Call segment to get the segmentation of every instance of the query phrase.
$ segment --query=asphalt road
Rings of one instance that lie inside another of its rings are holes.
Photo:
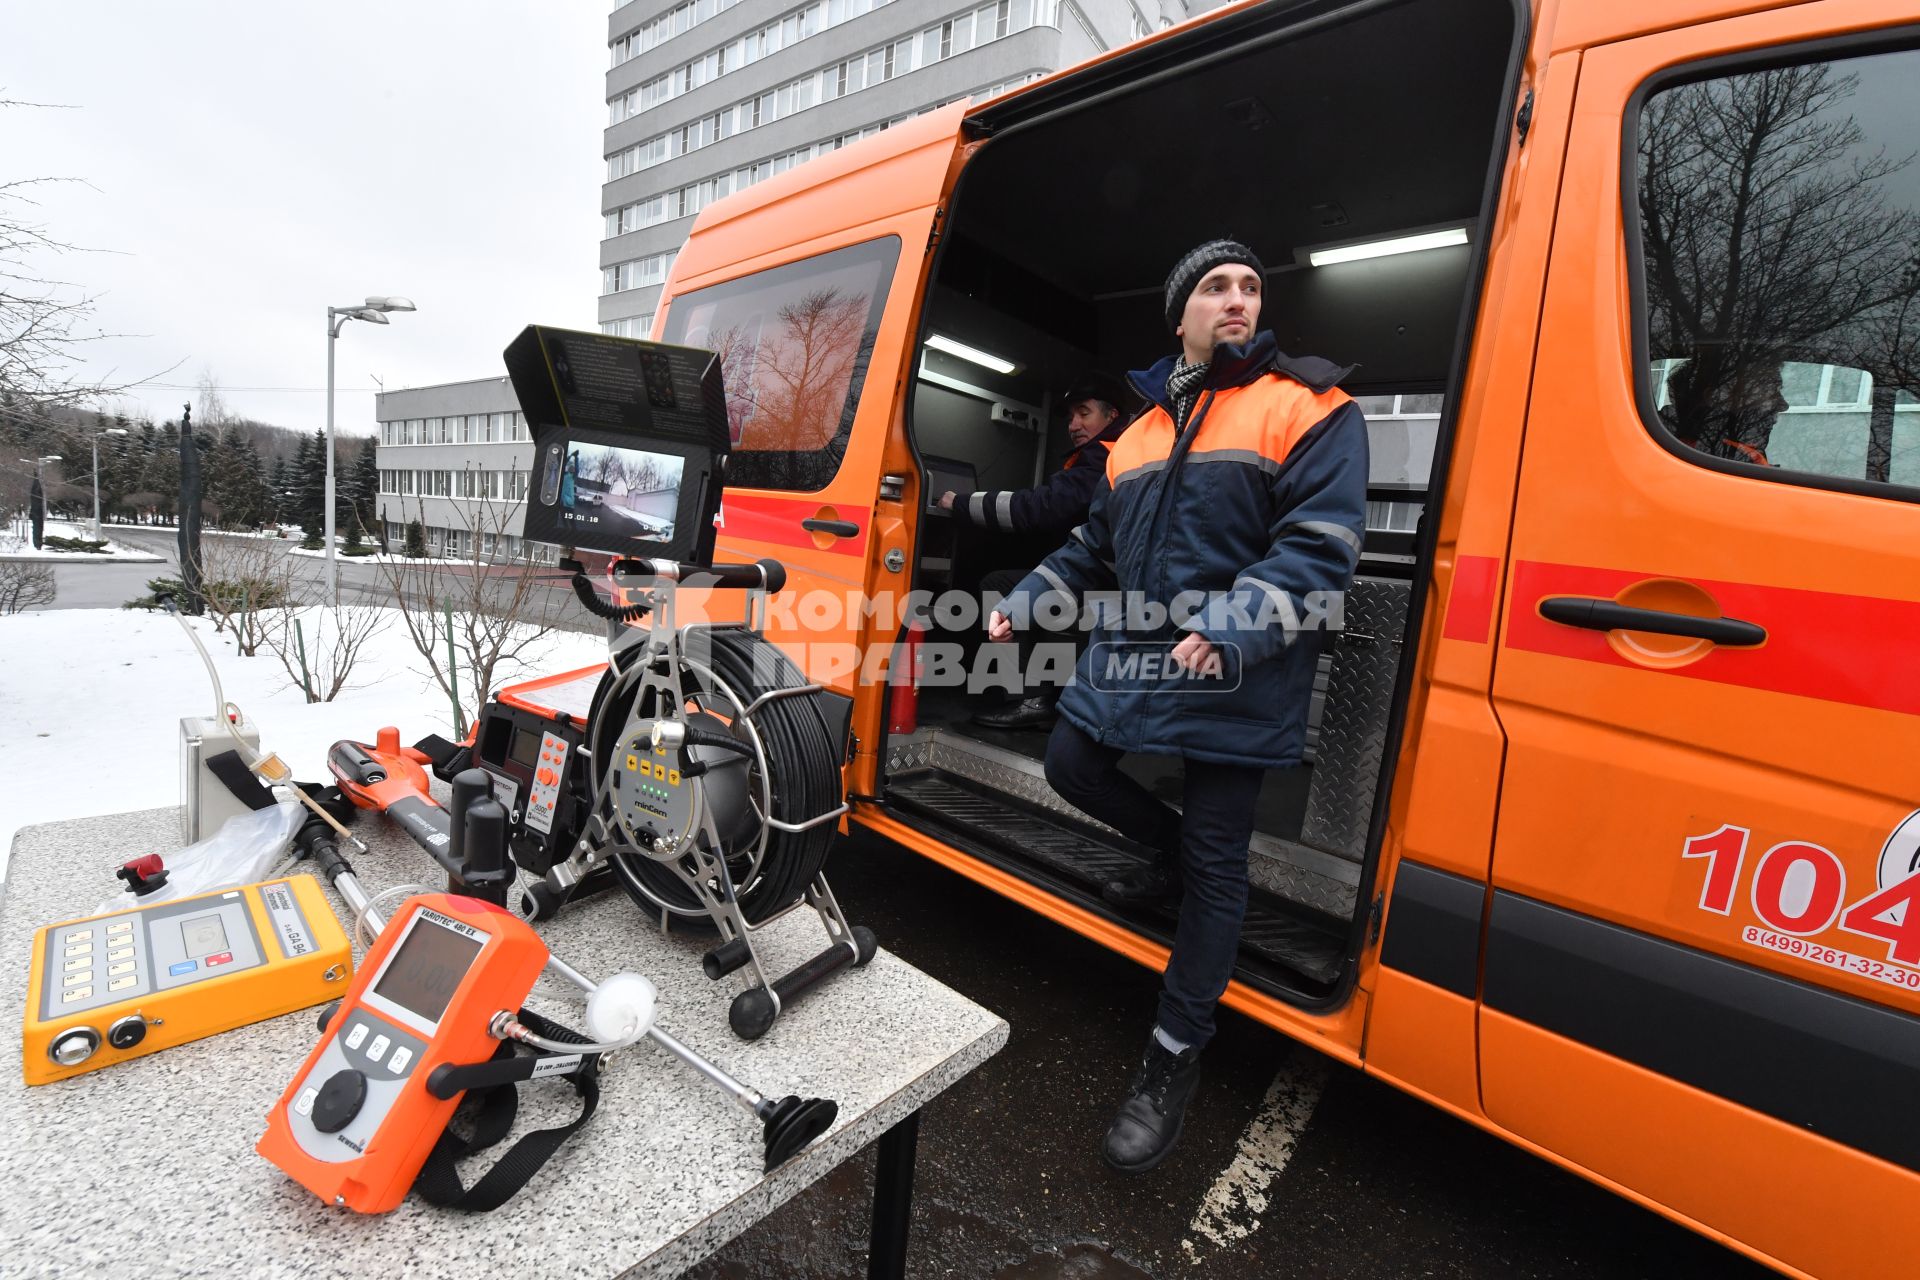
[[[1769,1273],[1749,1261],[1414,1099],[1327,1060],[1240,1016],[1225,1012],[1179,1149],[1154,1173],[1122,1176],[1099,1161],[1098,1144],[1151,1025],[1157,976],[901,848],[864,834],[843,842],[828,870],[852,921],[875,928],[882,945],[1008,1019],[1008,1047],[923,1112],[908,1275],[1003,1280],[1289,1277],[1688,1277],[1693,1280],[1755,1280]],[[839,1280],[865,1276],[873,1157],[871,1148],[692,1271],[692,1280]]]
[[[165,563],[133,563],[105,560],[55,563],[56,599],[45,608],[117,608],[129,600],[148,595],[146,583],[151,577],[178,575],[176,532],[173,528],[112,525],[107,534],[120,544],[164,556]],[[337,572],[342,603],[387,604],[393,600],[393,586],[385,569],[365,558],[336,558]],[[602,627],[573,600],[570,589],[562,583],[534,584],[533,591],[544,594],[561,627],[595,633]],[[262,544],[272,552],[286,558],[317,600],[324,592],[325,560],[317,556],[293,554],[296,542],[274,540]],[[505,593],[507,573],[492,574]],[[219,539],[219,534],[205,534],[206,543]],[[448,566],[455,573],[471,572],[463,567]]]

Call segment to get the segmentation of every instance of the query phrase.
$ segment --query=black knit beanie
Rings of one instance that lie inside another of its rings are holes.
[[[1170,331],[1177,332],[1187,302],[1193,290],[1208,272],[1222,265],[1233,263],[1241,263],[1251,267],[1264,281],[1265,271],[1263,264],[1248,246],[1230,239],[1216,239],[1201,244],[1188,252],[1175,264],[1166,281],[1164,302],[1166,319]]]

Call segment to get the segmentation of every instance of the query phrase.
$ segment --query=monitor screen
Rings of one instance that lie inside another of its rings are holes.
[[[532,769],[538,759],[543,736],[539,730],[527,729],[517,729],[511,742],[509,754],[512,761]]]
[[[670,542],[675,538],[684,460],[677,456],[643,449],[578,442],[572,443],[560,472],[557,515],[561,526],[596,535],[576,538],[577,542],[600,544],[604,538]]]
[[[529,540],[608,554],[701,562],[711,558],[721,491],[720,474],[730,448],[720,363],[712,351],[621,337],[532,326],[510,345],[505,356],[516,394],[533,432],[535,448],[522,536]]]
[[[399,946],[373,989],[373,993],[433,1023],[437,1023],[484,944],[484,935],[461,933],[438,922],[432,914],[420,911],[407,937]]]

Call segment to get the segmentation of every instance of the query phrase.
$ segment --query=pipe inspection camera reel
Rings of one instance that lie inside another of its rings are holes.
[[[473,762],[501,777],[537,747],[529,786],[515,789],[516,862],[542,877],[521,895],[529,919],[550,917],[575,895],[617,883],[651,919],[718,934],[702,965],[710,979],[743,971],[751,984],[732,1001],[728,1021],[738,1036],[756,1040],[800,997],[842,968],[867,964],[877,947],[871,930],[850,926],[822,872],[846,805],[841,781],[847,710],[752,628],[760,601],[785,585],[785,569],[776,562],[710,564],[729,437],[719,359],[709,351],[531,326],[506,350],[506,363],[536,442],[524,536],[560,546],[582,604],[608,623],[610,658],[583,717],[557,710],[541,725],[537,704],[508,690],[482,713]],[[755,943],[755,931],[802,907],[812,909],[827,935],[827,947],[786,974],[770,973]],[[680,624],[677,593],[688,588],[746,591],[748,625]],[[580,549],[607,553],[612,588],[638,597],[625,605],[603,600],[573,554]],[[488,741],[493,722],[515,721]]]

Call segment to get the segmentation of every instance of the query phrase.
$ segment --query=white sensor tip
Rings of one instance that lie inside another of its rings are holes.
[[[598,985],[588,998],[586,1016],[589,1034],[596,1042],[605,1043],[637,1040],[650,1028],[654,1017],[657,994],[655,987],[646,977],[623,971],[614,975]]]

